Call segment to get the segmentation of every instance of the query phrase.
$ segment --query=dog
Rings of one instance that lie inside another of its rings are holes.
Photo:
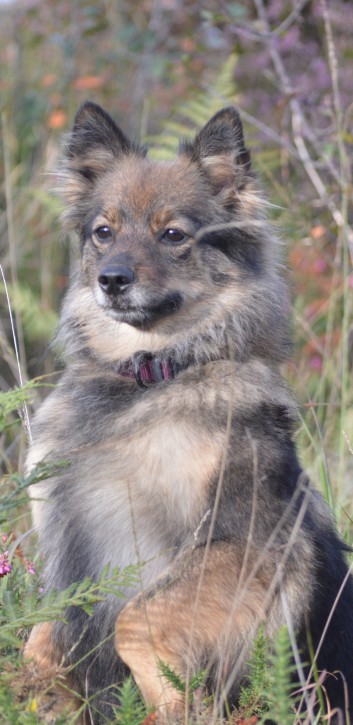
[[[65,204],[64,231],[77,233],[81,252],[62,310],[59,340],[67,364],[58,386],[43,403],[33,423],[34,443],[28,458],[29,469],[41,461],[65,460],[71,464],[32,489],[33,517],[45,563],[44,576],[46,590],[61,590],[88,577],[98,581],[103,572],[137,565],[138,578],[123,589],[123,599],[111,594],[97,603],[91,616],[78,607],[69,607],[64,622],[46,623],[33,628],[25,652],[44,672],[67,671],[67,682],[88,704],[82,722],[111,722],[119,702],[119,685],[130,671],[147,705],[156,707],[160,723],[181,718],[188,701],[167,675],[162,663],[187,684],[193,674],[205,670],[206,684],[218,703],[236,703],[253,643],[260,625],[270,639],[286,624],[296,643],[297,684],[312,701],[316,669],[330,708],[353,713],[353,585],[345,559],[344,546],[336,532],[329,509],[301,469],[293,440],[298,411],[279,371],[290,350],[288,293],[281,262],[281,246],[266,217],[266,206],[257,185],[238,112],[232,106],[217,113],[192,140],[183,140],[175,161],[156,162],[147,158],[145,149],[129,140],[102,107],[87,101],[78,110],[57,177]]]

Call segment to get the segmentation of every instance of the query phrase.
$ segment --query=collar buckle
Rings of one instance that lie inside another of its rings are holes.
[[[154,384],[167,380],[172,380],[176,374],[176,368],[174,365],[172,359],[155,357],[150,353],[142,353],[133,360],[133,370],[136,381],[139,386],[143,388],[147,388]]]

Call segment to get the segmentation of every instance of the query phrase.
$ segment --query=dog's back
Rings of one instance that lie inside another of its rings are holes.
[[[97,605],[92,618],[74,607],[67,612],[67,621],[34,631],[27,650],[32,656],[45,635],[54,662],[78,663],[72,684],[90,698],[92,721],[99,723],[112,715],[112,706],[118,702],[116,688],[129,666],[147,703],[159,707],[161,719],[181,712],[181,695],[162,677],[157,661],[164,661],[183,679],[202,668],[208,670],[208,682],[218,697],[235,701],[254,636],[262,621],[270,637],[285,623],[294,631],[303,666],[300,684],[313,683],[307,664],[315,651],[317,668],[329,672],[324,684],[331,706],[345,709],[345,683],[353,702],[353,592],[342,550],[327,507],[300,469],[292,437],[297,412],[278,370],[288,353],[288,298],[280,270],[279,245],[263,214],[263,204],[254,181],[238,115],[234,109],[221,110],[190,143],[183,143],[175,163],[152,163],[140,147],[133,146],[103,110],[88,102],[77,115],[61,174],[62,190],[67,203],[66,230],[76,229],[81,241],[81,260],[64,305],[60,337],[69,363],[59,385],[42,406],[35,424],[35,443],[28,461],[68,459],[70,466],[33,490],[33,512],[45,561],[46,587],[61,589],[88,576],[98,580],[104,567],[122,567],[143,563],[138,582],[124,588],[127,602],[112,595]]]

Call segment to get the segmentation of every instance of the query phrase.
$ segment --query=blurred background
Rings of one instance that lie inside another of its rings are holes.
[[[283,371],[300,405],[301,420],[296,434],[302,461],[335,514],[341,534],[350,546],[353,542],[353,221],[352,198],[353,105],[353,0],[153,0],[0,0],[0,307],[0,484],[0,720],[11,725],[38,725],[43,720],[33,685],[24,678],[22,648],[31,625],[65,616],[67,605],[93,606],[100,594],[99,584],[82,591],[42,596],[41,562],[31,529],[27,491],[29,483],[51,474],[47,465],[27,477],[23,470],[24,453],[28,444],[30,416],[56,380],[60,364],[51,347],[76,241],[63,239],[60,229],[60,205],[50,188],[56,184],[52,174],[63,138],[80,103],[87,98],[103,105],[129,135],[149,145],[155,158],[174,156],[180,134],[194,134],[219,108],[233,103],[239,108],[255,168],[270,204],[269,213],[283,240],[283,255],[293,299],[293,357]],[[287,695],[291,688],[291,659],[282,642],[280,668],[275,671],[275,683],[284,681],[283,701],[289,713],[286,723],[294,721]],[[241,719],[259,711],[259,689],[254,688],[235,723],[255,723],[259,718]],[[127,688],[129,718],[116,720],[131,725],[153,721],[131,716],[131,698],[139,697]],[[268,671],[268,661],[263,657],[263,673]],[[274,686],[274,704],[281,701]]]
[[[88,98],[103,105],[130,135],[149,144],[155,157],[173,155],[180,133],[193,134],[218,108],[233,102],[240,109],[254,165],[272,207],[269,212],[285,243],[284,250],[293,297],[294,360],[284,371],[301,405],[303,419],[298,435],[304,461],[338,515],[343,533],[349,532],[352,514],[353,462],[352,360],[353,235],[352,230],[353,68],[353,9],[351,0],[216,0],[21,0],[0,2],[1,211],[0,220],[1,259],[17,335],[23,380],[51,373],[57,365],[50,348],[70,265],[70,244],[60,236],[60,204],[50,190],[52,182],[47,173],[54,166],[64,131],[69,128],[79,103]],[[20,382],[4,282],[0,286],[1,317],[0,336],[1,353],[0,386],[5,392]],[[22,448],[18,415],[14,412],[3,429],[2,448],[6,471],[16,471]],[[46,391],[32,395],[34,407]]]

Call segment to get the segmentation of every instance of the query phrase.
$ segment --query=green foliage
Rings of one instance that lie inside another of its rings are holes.
[[[261,717],[261,722],[266,723],[266,721],[271,720],[282,725],[292,725],[296,720],[294,706],[295,702],[291,694],[295,685],[293,681],[293,677],[297,667],[293,663],[293,656],[291,644],[287,628],[284,625],[277,633],[274,643],[274,651],[269,657],[269,661],[271,665],[268,684],[264,687],[264,692],[268,705],[268,711]]]
[[[56,461],[54,462],[42,462],[33,468],[28,475],[10,472],[0,478],[0,525],[10,525],[9,514],[18,512],[22,506],[28,503],[28,487],[53,475],[57,474],[70,463],[66,461]],[[39,379],[34,379],[21,387],[9,390],[5,392],[0,392],[0,433],[7,434],[12,431],[24,419],[26,406],[31,403],[34,391],[43,387],[43,381]],[[4,463],[7,463],[4,455]]]
[[[35,624],[46,621],[64,620],[67,607],[79,607],[88,615],[92,615],[95,604],[106,599],[110,593],[119,598],[124,598],[123,588],[138,584],[137,566],[131,566],[121,571],[117,569],[111,571],[107,566],[103,571],[99,581],[95,582],[89,577],[78,583],[73,584],[63,591],[51,591],[38,600],[38,592],[27,590],[26,595],[19,599],[16,592],[7,587],[8,577],[0,583],[0,601],[2,608],[0,615],[0,640],[8,641],[12,634],[24,627],[31,627]]]
[[[185,693],[186,688],[186,684],[174,670],[166,663],[159,659],[158,664],[160,671],[167,680],[177,691],[181,693]]]
[[[263,627],[260,628],[254,644],[248,664],[249,668],[248,683],[241,691],[239,705],[239,717],[244,718],[250,718],[255,713],[258,717],[258,723],[274,722],[283,725],[296,725],[307,716],[306,714],[298,715],[296,711],[296,705],[301,698],[299,681],[296,685],[297,669],[293,661],[293,652],[287,627],[283,626],[278,632],[272,643],[265,635]],[[298,695],[292,695],[296,690]]]
[[[184,694],[188,690],[191,701],[192,699],[192,693],[203,684],[204,684],[207,672],[206,670],[202,670],[194,674],[187,683],[165,662],[159,659],[158,662],[158,666],[162,674],[173,687],[179,692]]]
[[[2,668],[0,672],[0,716],[6,713],[6,721],[15,725],[35,725],[41,721],[37,716],[36,701],[31,699],[23,701],[23,696],[19,699],[16,694],[16,688],[20,689],[16,681],[21,681],[21,662],[24,636],[27,631],[36,624],[51,621],[65,620],[65,613],[69,607],[80,607],[88,616],[92,615],[95,605],[110,596],[123,597],[126,587],[136,586],[139,579],[137,566],[127,567],[124,571],[112,570],[106,566],[98,582],[86,577],[82,582],[73,584],[63,591],[40,594],[40,579],[35,573],[31,574],[26,569],[22,553],[17,551],[19,543],[15,540],[9,547],[9,559],[12,565],[12,572],[0,579],[0,650],[2,661]],[[138,712],[138,698],[128,698],[128,685],[124,691],[126,696],[122,708],[122,722],[130,722],[128,718],[133,706],[136,713]],[[68,721],[58,718],[55,725]],[[17,677],[14,668],[19,672]]]
[[[23,704],[20,705],[15,702],[12,691],[6,684],[2,685],[0,675],[0,722],[6,723],[6,725],[40,725],[41,721],[38,716],[35,710],[31,712],[29,704],[28,710],[24,709]],[[55,725],[60,725],[57,721]]]
[[[47,341],[52,338],[58,322],[58,314],[51,309],[46,309],[40,301],[34,290],[28,287],[24,282],[14,287],[10,284],[8,287],[11,300],[14,309],[21,317],[26,341],[29,343],[37,341]]]
[[[5,392],[0,392],[0,433],[4,432],[7,427],[11,424],[10,415],[11,413],[16,412],[31,400],[31,392],[33,388],[38,387],[36,381],[33,380],[21,387],[9,390]]]
[[[270,644],[268,639],[265,635],[263,626],[261,626],[256,637],[248,664],[249,670],[249,685],[242,687],[240,695],[239,706],[245,717],[251,716],[254,712],[261,713],[268,710],[268,699],[267,694],[271,685],[272,675],[269,665],[269,648]]]
[[[67,461],[56,461],[54,462],[42,462],[36,465],[27,476],[16,474],[12,474],[3,478],[0,482],[2,489],[2,493],[0,497],[0,525],[8,521],[8,517],[10,509],[16,509],[24,504],[28,504],[28,495],[27,491],[28,487],[46,479],[51,476],[60,474],[60,471],[71,464]]]
[[[178,148],[180,139],[189,136],[191,130],[200,129],[210,118],[214,114],[227,104],[234,104],[236,100],[234,81],[234,71],[237,60],[236,54],[231,54],[220,68],[218,75],[214,78],[212,94],[210,96],[209,89],[199,91],[193,99],[183,104],[182,111],[177,114],[183,117],[186,121],[167,120],[164,124],[163,131],[156,136],[148,136],[146,140],[151,146],[150,156],[156,159],[174,158]]]
[[[119,694],[120,706],[115,711],[116,721],[117,725],[138,725],[143,722],[147,714],[146,708],[141,698],[139,691],[133,682],[131,677],[128,677],[119,688]]]

